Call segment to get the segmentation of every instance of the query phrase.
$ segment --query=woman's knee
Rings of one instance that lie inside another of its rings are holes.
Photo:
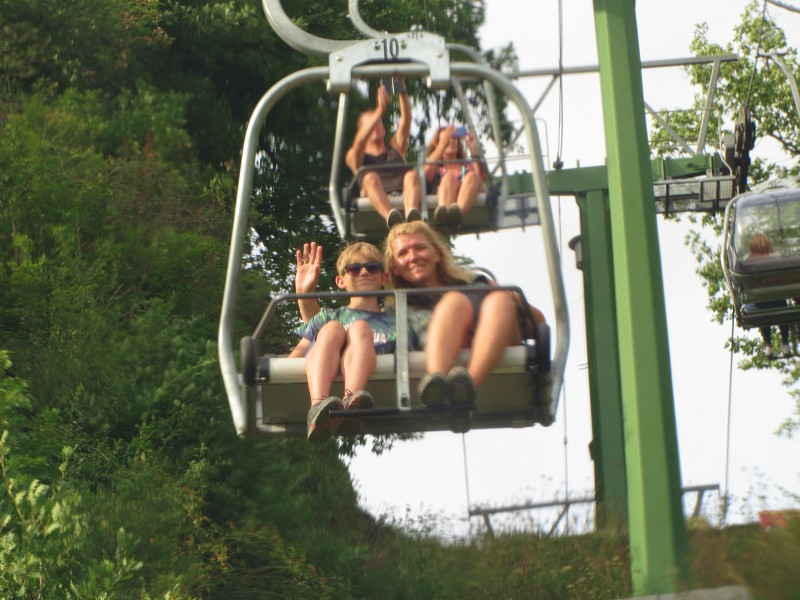
[[[441,175],[439,182],[439,186],[448,189],[458,186],[459,182],[458,178],[452,173],[448,171]]]
[[[481,303],[480,308],[480,315],[499,320],[516,320],[517,310],[517,306],[510,292],[497,290],[487,294]]]
[[[478,321],[479,325],[486,324],[492,327],[500,327],[520,336],[518,320],[518,306],[514,298],[510,292],[498,290],[488,293],[481,303]]]
[[[471,192],[477,193],[479,191],[483,188],[483,183],[478,173],[474,171],[470,171],[465,174],[462,180],[462,187],[467,189]]]
[[[436,305],[434,309],[434,319],[438,317],[443,318],[446,316],[455,319],[462,320],[465,322],[471,322],[473,317],[473,308],[472,303],[468,297],[463,293],[458,291],[448,291],[442,297]]]

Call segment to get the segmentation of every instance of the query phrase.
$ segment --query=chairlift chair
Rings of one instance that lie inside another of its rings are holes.
[[[408,295],[429,293],[434,289],[376,291],[369,295],[394,296],[398,326],[398,342],[395,354],[378,355],[376,368],[370,380],[369,389],[376,401],[373,409],[354,411],[334,411],[331,416],[362,421],[358,434],[408,433],[426,431],[464,431],[471,429],[532,426],[536,423],[548,425],[554,421],[552,398],[549,326],[541,323],[528,331],[523,344],[507,348],[491,376],[479,390],[474,406],[425,407],[415,396],[414,391],[425,372],[425,352],[411,351],[401,339],[408,340],[406,301]],[[264,337],[279,305],[309,296],[326,300],[348,297],[348,292],[329,292],[318,294],[287,294],[273,299],[253,335],[241,339],[241,390],[248,402],[250,434],[305,436],[309,401],[304,359],[260,354],[257,341]],[[458,364],[466,365],[470,353],[464,349],[458,358]],[[500,286],[492,289],[506,289],[525,297],[520,288]],[[340,387],[343,379],[339,375],[333,386]],[[474,290],[486,291],[485,285]]]
[[[779,186],[738,195],[729,202],[726,208],[724,225],[722,263],[726,284],[732,299],[738,324],[744,328],[789,324],[800,321],[800,306],[794,300],[800,298],[800,190],[795,187]],[[771,242],[772,252],[765,256],[753,256],[750,251],[750,243],[757,234],[765,234]]]
[[[296,294],[273,299],[253,334],[241,340],[240,359],[241,369],[237,369],[233,340],[235,306],[243,261],[259,136],[268,113],[287,92],[300,85],[325,81],[330,91],[339,95],[339,110],[333,156],[343,156],[344,111],[354,79],[370,80],[388,77],[423,78],[436,89],[450,85],[453,77],[477,78],[491,83],[503,92],[522,114],[531,153],[531,179],[538,223],[542,226],[542,236],[555,312],[556,339],[551,359],[549,326],[539,327],[524,345],[508,348],[499,364],[480,389],[475,407],[460,414],[455,408],[437,415],[416,403],[411,394],[424,371],[424,352],[407,352],[407,330],[398,326],[398,353],[378,357],[378,365],[368,387],[377,401],[373,411],[360,411],[364,421],[362,432],[378,434],[480,428],[549,425],[555,418],[566,360],[569,333],[567,311],[554,222],[545,180],[542,155],[532,113],[521,94],[505,76],[483,64],[451,62],[443,39],[420,31],[386,35],[380,39],[356,41],[325,40],[304,32],[287,18],[278,0],[261,0],[269,22],[284,41],[307,54],[329,57],[329,66],[308,68],[289,75],[272,86],[259,101],[249,121],[245,137],[218,336],[220,366],[236,432],[241,436],[305,434],[309,403],[305,374],[305,359],[260,355],[259,347],[276,312],[276,303],[297,300]],[[341,200],[337,169],[333,170],[329,190],[333,219],[340,233],[348,231],[348,210]],[[379,294],[395,294],[398,323],[405,323],[406,296],[426,290],[398,290]],[[332,294],[320,293],[312,296],[327,300]],[[463,363],[469,358],[465,350],[458,360]]]

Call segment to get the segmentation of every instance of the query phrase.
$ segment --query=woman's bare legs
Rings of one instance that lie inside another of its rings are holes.
[[[475,203],[478,193],[484,188],[477,171],[469,171],[464,175],[458,192],[456,201],[463,215],[466,215]]]
[[[521,340],[517,315],[517,306],[509,292],[501,291],[494,291],[488,293],[481,304],[477,324],[472,340],[468,370],[478,388],[497,364],[508,346],[519,344]],[[436,305],[427,334],[426,355],[427,372],[447,374],[454,364],[461,349],[467,345],[469,331],[473,318],[473,309],[471,300],[461,292],[447,292]]]
[[[421,205],[422,188],[418,170],[410,170],[405,173],[403,181],[404,214],[407,215],[412,208],[420,209]]]
[[[456,176],[451,172],[447,172],[441,176],[437,192],[438,204],[447,207],[455,203],[457,198],[460,183]]]
[[[471,347],[472,351],[470,357],[468,370],[478,388],[497,364],[508,346],[521,344],[521,334],[519,330],[517,307],[510,292],[502,291],[495,291],[488,294],[481,304],[479,316]]]
[[[428,373],[441,373],[446,375],[454,364],[459,353],[467,344],[469,331],[473,317],[473,309],[472,304],[468,297],[461,292],[451,291],[446,293],[436,305],[427,331],[426,352],[426,369]]]

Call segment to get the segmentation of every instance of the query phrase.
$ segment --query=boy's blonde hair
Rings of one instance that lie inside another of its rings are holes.
[[[337,260],[336,266],[338,274],[343,275],[345,266],[350,263],[355,262],[357,257],[362,257],[368,261],[376,261],[383,264],[381,252],[375,245],[365,242],[356,242],[345,247],[341,252]]]
[[[441,259],[437,264],[437,276],[442,286],[446,286],[458,284],[471,284],[472,280],[471,274],[457,265],[448,246],[441,235],[428,226],[424,221],[414,221],[397,224],[390,230],[385,242],[384,265],[389,277],[388,287],[395,289],[415,287],[401,277],[394,273],[395,260],[392,245],[395,240],[401,235],[409,235],[420,234],[426,237],[430,244],[439,252]]]

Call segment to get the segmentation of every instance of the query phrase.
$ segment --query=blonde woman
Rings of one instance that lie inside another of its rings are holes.
[[[485,282],[486,291],[469,291],[449,290],[442,294],[409,295],[408,302],[412,342],[426,353],[426,374],[421,381],[418,393],[421,401],[428,406],[440,405],[448,401],[454,404],[474,404],[477,390],[499,361],[507,346],[521,344],[522,311],[518,297],[508,291],[494,290]],[[384,254],[384,261],[389,277],[389,288],[423,288],[473,285],[473,279],[469,273],[458,267],[442,237],[422,221],[396,225],[388,234]],[[467,368],[455,365],[457,356],[463,348],[472,348]]]

